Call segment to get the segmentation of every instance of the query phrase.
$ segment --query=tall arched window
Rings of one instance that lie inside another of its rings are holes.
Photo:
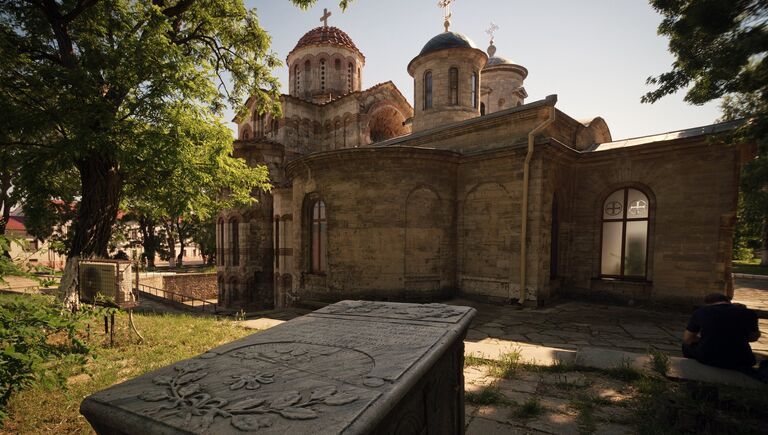
[[[314,273],[324,273],[327,269],[327,257],[326,252],[327,246],[327,231],[326,208],[323,200],[318,200],[312,205],[311,212],[310,239],[310,271]]]
[[[458,69],[454,67],[449,69],[449,105],[458,105]]]
[[[239,227],[237,219],[233,218],[229,220],[230,228],[230,239],[231,261],[231,266],[239,266]]]
[[[431,71],[426,71],[424,78],[424,109],[432,109],[432,75]]]
[[[353,89],[353,67],[352,62],[348,63],[347,72],[347,93],[351,93]]]
[[[473,72],[472,76],[471,89],[472,108],[477,108],[478,106],[478,74],[477,72]]]
[[[294,65],[294,90],[296,95],[300,94],[301,88],[301,70],[300,70],[298,65]]]
[[[311,64],[309,60],[306,60],[304,66],[304,83],[303,87],[305,91],[306,92],[310,90],[311,88]]]
[[[324,92],[326,87],[326,63],[325,59],[321,59],[320,62],[320,86],[321,92]]]
[[[634,279],[645,279],[647,267],[649,217],[650,206],[647,195],[635,188],[622,188],[610,194],[604,202],[602,212],[601,274],[604,277]]]
[[[224,225],[224,219],[220,218],[218,222],[218,235],[217,239],[218,241],[217,250],[218,264],[222,266],[225,265],[224,242],[225,244],[224,238],[225,234]]]

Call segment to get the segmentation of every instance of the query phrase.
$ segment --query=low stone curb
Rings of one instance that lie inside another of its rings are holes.
[[[768,280],[768,275],[758,275],[752,274],[736,273],[732,273],[732,276],[735,278],[747,279],[764,280]]]
[[[648,373],[656,373],[651,369],[652,358],[648,355],[610,349],[589,347],[583,347],[576,349],[567,349],[539,346],[516,342],[507,342],[500,340],[483,340],[479,342],[465,342],[465,355],[494,360],[500,360],[503,355],[513,351],[519,351],[521,362],[539,365],[572,364],[579,366],[606,369],[618,368],[627,366]],[[704,365],[694,360],[677,357],[670,357],[667,377],[673,379],[691,380],[724,385],[747,388],[766,388],[766,385],[742,373],[730,370],[721,369]]]

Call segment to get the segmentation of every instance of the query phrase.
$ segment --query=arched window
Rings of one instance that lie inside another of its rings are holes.
[[[311,88],[311,64],[309,60],[306,60],[304,66],[304,84],[303,89],[304,87],[305,92],[310,90]]]
[[[482,116],[486,114],[486,110],[485,105],[484,103],[480,103],[480,112],[481,116]]]
[[[341,61],[340,59],[336,59],[335,58],[334,65],[336,71],[340,71],[341,67]]]
[[[639,190],[632,188],[622,188],[610,194],[604,202],[602,212],[601,274],[601,276],[613,278],[645,279],[646,275],[648,251],[648,237],[650,204],[647,196]]]
[[[458,105],[458,69],[454,67],[449,69],[449,98],[450,96],[449,105]]]
[[[347,74],[347,93],[351,93],[353,89],[353,67],[352,62],[348,63]]]
[[[318,200],[311,206],[310,239],[310,272],[317,273],[324,273],[327,269],[327,257],[326,252],[327,246],[327,231],[326,208],[323,200]]]
[[[296,95],[300,94],[301,88],[301,72],[298,65],[294,65],[294,90]]]
[[[326,63],[325,59],[321,59],[320,62],[320,86],[321,92],[324,92],[326,87],[325,85],[326,83]]]
[[[472,108],[477,108],[478,106],[478,83],[479,79],[478,74],[477,72],[473,72],[472,76],[471,89]]]
[[[432,75],[431,71],[426,71],[424,78],[424,109],[432,109]]]
[[[239,266],[239,227],[237,219],[233,218],[229,220],[230,230],[230,239],[231,261],[231,266]]]
[[[224,243],[224,237],[225,233],[224,226],[224,221],[221,217],[218,222],[218,234],[217,241],[218,239],[217,250],[218,264],[222,266],[225,265]]]

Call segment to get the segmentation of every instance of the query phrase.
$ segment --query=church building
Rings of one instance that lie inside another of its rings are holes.
[[[255,98],[248,101],[250,114],[239,119],[234,153],[252,165],[267,165],[273,190],[256,194],[259,202],[248,208],[227,210],[217,220],[219,304],[228,307],[277,307],[352,299],[403,301],[435,301],[455,296],[538,307],[555,296],[692,305],[714,290],[731,294],[731,255],[740,164],[747,155],[746,147],[727,143],[724,138],[738,125],[726,123],[625,140],[614,140],[603,118],[577,119],[557,109],[557,96],[527,102],[525,67],[497,54],[493,41],[485,52],[465,36],[448,29],[429,40],[406,67],[414,82],[413,105],[390,80],[362,90],[365,56],[345,32],[329,25],[307,31],[287,56],[289,91],[280,98],[282,118],[258,113]]]

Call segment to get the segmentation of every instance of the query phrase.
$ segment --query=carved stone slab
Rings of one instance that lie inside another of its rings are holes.
[[[382,428],[418,388],[424,389],[427,376],[451,352],[450,361],[441,365],[456,373],[430,377],[435,384],[450,378],[452,385],[461,381],[461,357],[462,341],[475,310],[468,307],[353,301],[342,301],[302,317],[211,350],[194,358],[174,364],[94,394],[83,401],[81,411],[98,433],[204,433],[217,434],[255,432],[266,434],[337,433],[370,433]],[[457,419],[451,410],[451,427],[462,428]],[[408,423],[414,431],[426,422]],[[462,394],[451,406],[455,408],[464,399]],[[455,385],[445,391],[455,391]]]

